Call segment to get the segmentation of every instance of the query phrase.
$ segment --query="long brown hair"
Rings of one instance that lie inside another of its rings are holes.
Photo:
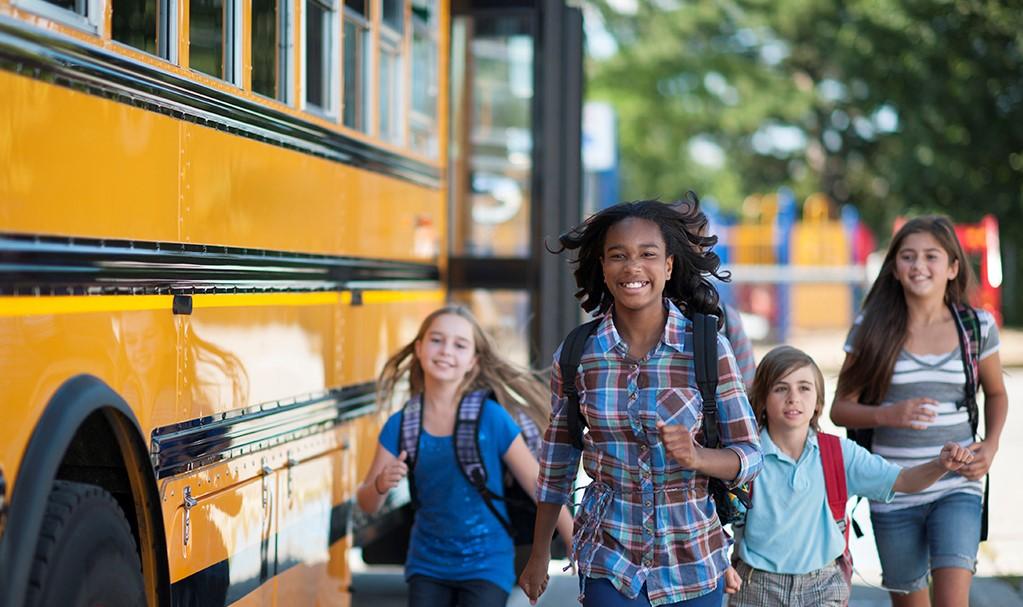
[[[377,398],[378,405],[384,410],[390,410],[396,390],[403,379],[407,376],[410,396],[423,394],[425,384],[424,373],[420,362],[415,355],[415,344],[422,339],[435,319],[444,315],[453,315],[465,319],[472,326],[477,360],[471,371],[467,374],[459,391],[460,395],[472,390],[489,389],[495,393],[498,402],[515,417],[518,412],[526,413],[543,432],[549,423],[550,411],[550,389],[535,371],[518,366],[501,356],[493,340],[482,328],[472,313],[466,307],[451,304],[440,308],[430,313],[422,322],[415,338],[387,360],[379,374]]]
[[[852,342],[852,354],[849,365],[839,375],[837,393],[838,397],[857,397],[858,402],[877,405],[888,391],[896,360],[906,341],[908,325],[908,310],[902,286],[895,276],[896,259],[905,239],[914,233],[929,233],[947,253],[950,264],[958,264],[958,275],[946,285],[944,299],[947,304],[959,305],[965,302],[973,281],[971,267],[955,234],[954,228],[948,217],[934,215],[912,218],[898,230],[892,240],[877,278],[864,300],[862,318]]]
[[[821,371],[813,359],[803,351],[787,345],[781,345],[768,352],[757,367],[750,393],[750,402],[759,428],[768,428],[767,411],[767,401],[771,390],[775,384],[791,372],[804,367],[810,367],[813,371],[817,397],[814,413],[810,421],[810,427],[820,432],[818,421],[824,406],[824,379]]]

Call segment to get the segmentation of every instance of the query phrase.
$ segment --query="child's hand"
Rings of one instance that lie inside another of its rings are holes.
[[[405,462],[407,458],[407,452],[403,450],[399,455],[397,461],[387,464],[374,480],[374,488],[380,495],[384,495],[397,486],[402,479],[408,474],[408,467]]]
[[[989,441],[982,441],[971,444],[967,449],[973,454],[973,460],[959,470],[964,477],[970,480],[978,480],[984,477],[987,473],[992,463],[994,456],[998,449],[997,445]]]
[[[692,435],[685,426],[678,424],[666,424],[662,421],[658,421],[657,426],[663,444],[669,455],[679,463],[685,469],[696,469],[699,458],[699,447],[695,442]]]
[[[904,400],[881,408],[879,412],[881,416],[882,426],[908,428],[919,430],[925,429],[930,426],[936,416],[936,408],[938,402],[930,398],[923,397]]]
[[[730,566],[726,571],[724,575],[725,586],[724,590],[725,594],[734,594],[741,590],[742,582],[741,578],[735,568]]]
[[[545,555],[533,551],[518,581],[518,584],[529,599],[531,605],[535,605],[538,598],[545,592],[549,579],[547,571],[550,559],[549,554]]]
[[[956,471],[973,461],[974,457],[973,453],[969,448],[963,447],[953,442],[947,442],[942,449],[939,458],[941,463],[944,468],[950,471]]]

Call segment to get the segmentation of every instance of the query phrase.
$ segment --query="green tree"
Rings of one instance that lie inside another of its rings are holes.
[[[854,203],[880,234],[886,235],[896,214],[945,211],[958,221],[975,221],[984,213],[994,213],[1001,221],[1006,267],[1005,310],[1008,320],[1023,322],[1023,303],[1014,264],[1023,243],[1023,9],[985,0],[727,0],[712,2],[639,0],[633,13],[622,14],[605,1],[592,3],[618,45],[618,52],[603,60],[589,60],[589,96],[613,102],[619,113],[623,187],[625,197],[674,196],[688,187],[717,198],[725,208],[736,209],[746,195],[789,185],[801,199],[814,191],[823,191],[839,204]]]

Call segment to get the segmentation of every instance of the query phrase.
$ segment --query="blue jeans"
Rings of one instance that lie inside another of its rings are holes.
[[[981,524],[981,498],[977,495],[959,492],[947,495],[931,503],[883,513],[871,512],[871,520],[883,573],[882,578],[884,587],[911,592],[926,588],[930,571],[941,568],[959,568],[975,571]]]
[[[506,605],[509,593],[491,582],[483,580],[466,580],[460,581],[442,580],[421,575],[414,575],[408,581],[408,607],[502,607]]]
[[[585,581],[585,596],[582,602],[583,607],[650,607],[645,585],[634,599],[629,599],[616,589],[610,580],[603,578],[592,578],[588,577]],[[665,605],[661,607],[720,607],[723,601],[724,585],[722,577],[715,589],[709,593],[695,598]]]

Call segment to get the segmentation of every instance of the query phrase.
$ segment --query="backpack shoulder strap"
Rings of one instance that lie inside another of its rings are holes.
[[[840,439],[834,435],[818,432],[817,438],[823,470],[828,502],[833,518],[842,530],[848,543],[848,531],[846,521],[846,507],[848,499],[848,494],[844,462]]]
[[[422,395],[415,395],[402,408],[399,426],[398,447],[398,453],[405,451],[407,455],[406,462],[409,470],[408,479],[411,499],[414,508],[418,506],[413,473],[417,461],[419,441],[422,428]]]
[[[964,399],[956,403],[958,408],[966,407],[973,434],[976,435],[979,422],[979,409],[976,400],[979,372],[980,342],[981,327],[979,316],[974,308],[968,305],[950,306],[953,318],[955,321],[965,375]]]
[[[524,441],[529,449],[535,456],[539,455],[540,450],[543,437],[539,427],[531,417],[523,411],[519,409],[513,416],[521,431]]]
[[[479,442],[479,428],[485,401],[493,396],[489,390],[477,390],[468,393],[462,398],[457,411],[454,430],[454,443],[455,455],[459,469],[468,482],[478,492],[485,504],[506,531],[514,537],[514,530],[509,519],[501,514],[493,502],[502,498],[488,489],[488,474],[482,458]]]
[[[716,448],[720,445],[717,422],[717,409],[716,394],[718,382],[717,316],[695,313],[692,318],[693,328],[693,348],[696,382],[702,397],[703,427],[706,448]]]
[[[574,447],[583,450],[583,429],[586,425],[586,421],[581,414],[578,391],[576,387],[576,381],[580,360],[586,344],[589,338],[596,330],[602,320],[598,318],[582,324],[574,328],[564,340],[559,358],[559,365],[562,377],[562,390],[568,401],[566,409],[567,425]]]

